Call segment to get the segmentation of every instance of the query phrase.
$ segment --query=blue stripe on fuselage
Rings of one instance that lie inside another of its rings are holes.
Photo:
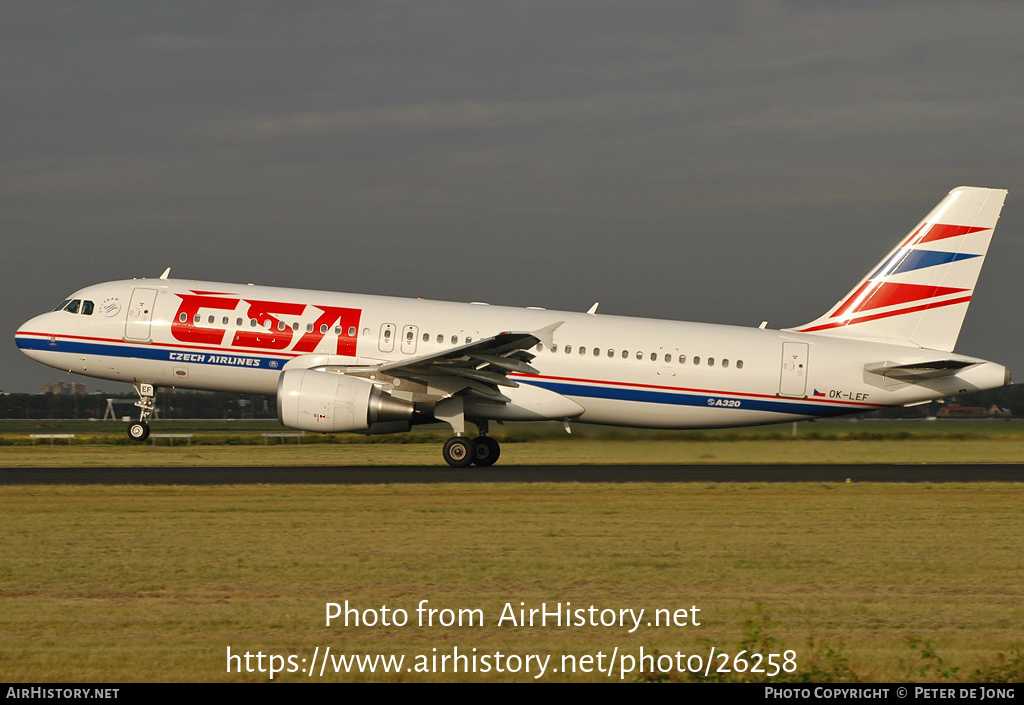
[[[19,349],[76,354],[84,354],[133,359],[141,359],[182,363],[187,364],[199,364],[241,368],[277,370],[281,368],[288,359],[260,357],[248,355],[228,354],[215,351],[199,351],[177,350],[159,347],[96,343],[57,338],[53,340],[32,336],[17,336],[16,341]]]
[[[584,397],[711,408],[729,408],[753,411],[763,411],[808,416],[834,416],[861,413],[870,409],[829,406],[792,401],[757,399],[723,395],[684,393],[622,387],[600,387],[581,384],[548,381],[535,379],[519,380],[569,397]]]

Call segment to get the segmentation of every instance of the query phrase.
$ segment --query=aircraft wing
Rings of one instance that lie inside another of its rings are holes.
[[[528,363],[536,356],[529,350],[540,342],[550,345],[553,331],[561,325],[561,321],[536,331],[530,332],[505,332],[431,354],[382,364],[374,368],[377,372],[403,379],[413,380],[450,394],[465,392],[493,401],[508,402],[508,398],[500,392],[499,387],[519,387],[518,383],[508,377],[509,372],[536,374],[537,370]]]
[[[500,391],[500,387],[519,387],[518,383],[508,377],[509,372],[536,374],[537,370],[528,363],[536,356],[529,350],[540,342],[551,345],[553,333],[564,321],[559,321],[541,329],[530,332],[518,332],[508,331],[426,355],[370,365],[347,365],[333,355],[303,355],[287,363],[283,369],[312,369],[337,372],[387,383],[395,380],[413,382],[401,389],[430,398],[438,399],[461,393],[467,393],[495,402],[506,403],[511,400]]]

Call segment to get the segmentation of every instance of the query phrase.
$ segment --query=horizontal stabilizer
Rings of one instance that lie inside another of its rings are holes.
[[[962,370],[977,363],[961,360],[948,359],[908,364],[902,364],[891,362],[870,363],[864,366],[865,371],[896,380],[912,383],[919,380],[932,379],[953,376]]]

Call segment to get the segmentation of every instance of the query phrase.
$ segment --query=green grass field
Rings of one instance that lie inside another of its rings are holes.
[[[317,646],[337,654],[435,655],[453,652],[551,655],[554,668],[564,655],[629,654],[692,654],[795,651],[796,678],[863,681],[1005,679],[1024,678],[1022,514],[1024,491],[1017,485],[779,485],[705,484],[647,485],[495,485],[127,487],[0,487],[5,546],[0,558],[0,668],[7,681],[261,681],[268,673],[227,673],[227,649],[311,659]],[[505,602],[518,609],[521,603],[639,610],[700,608],[700,626],[554,628],[495,625]],[[411,616],[407,627],[325,626],[325,604],[348,601],[360,609],[402,608]],[[335,674],[329,667],[324,676],[280,672],[274,680],[533,680],[527,673]],[[415,626],[420,599],[437,609],[480,609],[484,626]],[[543,680],[610,680],[606,674],[547,672]]]
[[[493,435],[502,442],[501,465],[568,464],[889,463],[1024,463],[1024,421],[1007,421],[833,421],[714,431],[663,432],[578,426],[570,437],[556,424],[498,426]],[[442,465],[440,446],[449,434],[436,426],[393,436],[326,435],[308,434],[301,440],[266,438],[261,434],[285,430],[274,421],[236,422],[214,421],[163,422],[154,432],[194,434],[190,441],[159,439],[159,445],[129,441],[121,423],[76,421],[0,421],[0,467],[206,465],[219,466],[274,465]],[[73,442],[40,440],[33,446],[29,435],[33,433],[76,433]]]
[[[793,652],[796,671],[765,680],[1002,682],[1024,680],[1024,521],[1024,487],[1016,484],[603,484],[151,487],[129,486],[0,486],[3,546],[0,556],[0,671],[6,681],[268,681],[269,654],[280,656],[278,681],[530,681],[539,669],[497,672],[493,654],[550,657],[542,680],[694,680],[692,673],[642,674],[621,657],[693,655]],[[831,422],[719,432],[664,433],[580,428],[569,438],[560,429],[510,426],[502,429],[502,464],[928,462],[1020,462],[1024,455],[1024,426],[1016,422]],[[89,434],[89,422],[41,422],[30,432],[20,421],[0,425],[0,464],[7,466],[440,464],[441,432],[428,430],[400,437],[328,436],[264,445],[261,433],[280,429],[263,423],[193,422],[160,429],[196,433],[193,445],[168,447],[124,443],[120,423],[69,445],[26,445],[26,432]],[[497,626],[504,605],[527,609],[567,602],[577,609],[646,610],[642,626]],[[402,671],[296,673],[329,647],[332,653],[405,657]],[[348,602],[360,610],[405,609],[411,622],[404,626],[325,626],[326,602]],[[479,610],[484,625],[418,626],[416,609],[422,599],[437,610]],[[464,654],[491,655],[490,673],[437,672],[456,647]],[[688,609],[698,606],[700,626],[645,626],[653,611]],[[562,660],[616,655],[611,674],[562,671]],[[255,658],[228,673],[227,648],[237,655],[264,653],[263,672]],[[711,672],[722,679],[757,679],[758,675]],[[425,657],[428,673],[409,672]]]
[[[862,441],[633,441],[566,439],[502,444],[501,466],[527,465],[690,464],[924,463],[1016,463],[1024,461],[1024,440],[938,440]],[[207,466],[246,466],[443,465],[439,443],[405,444],[322,444],[250,446],[200,445],[170,447],[81,445],[0,446],[0,467],[82,467]]]

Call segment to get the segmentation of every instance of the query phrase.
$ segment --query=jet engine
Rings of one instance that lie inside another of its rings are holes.
[[[308,431],[323,432],[357,432],[370,434],[409,431],[414,413],[414,404],[393,397],[365,379],[341,374],[304,369],[285,370],[279,377],[277,400],[279,420],[287,427]]]

